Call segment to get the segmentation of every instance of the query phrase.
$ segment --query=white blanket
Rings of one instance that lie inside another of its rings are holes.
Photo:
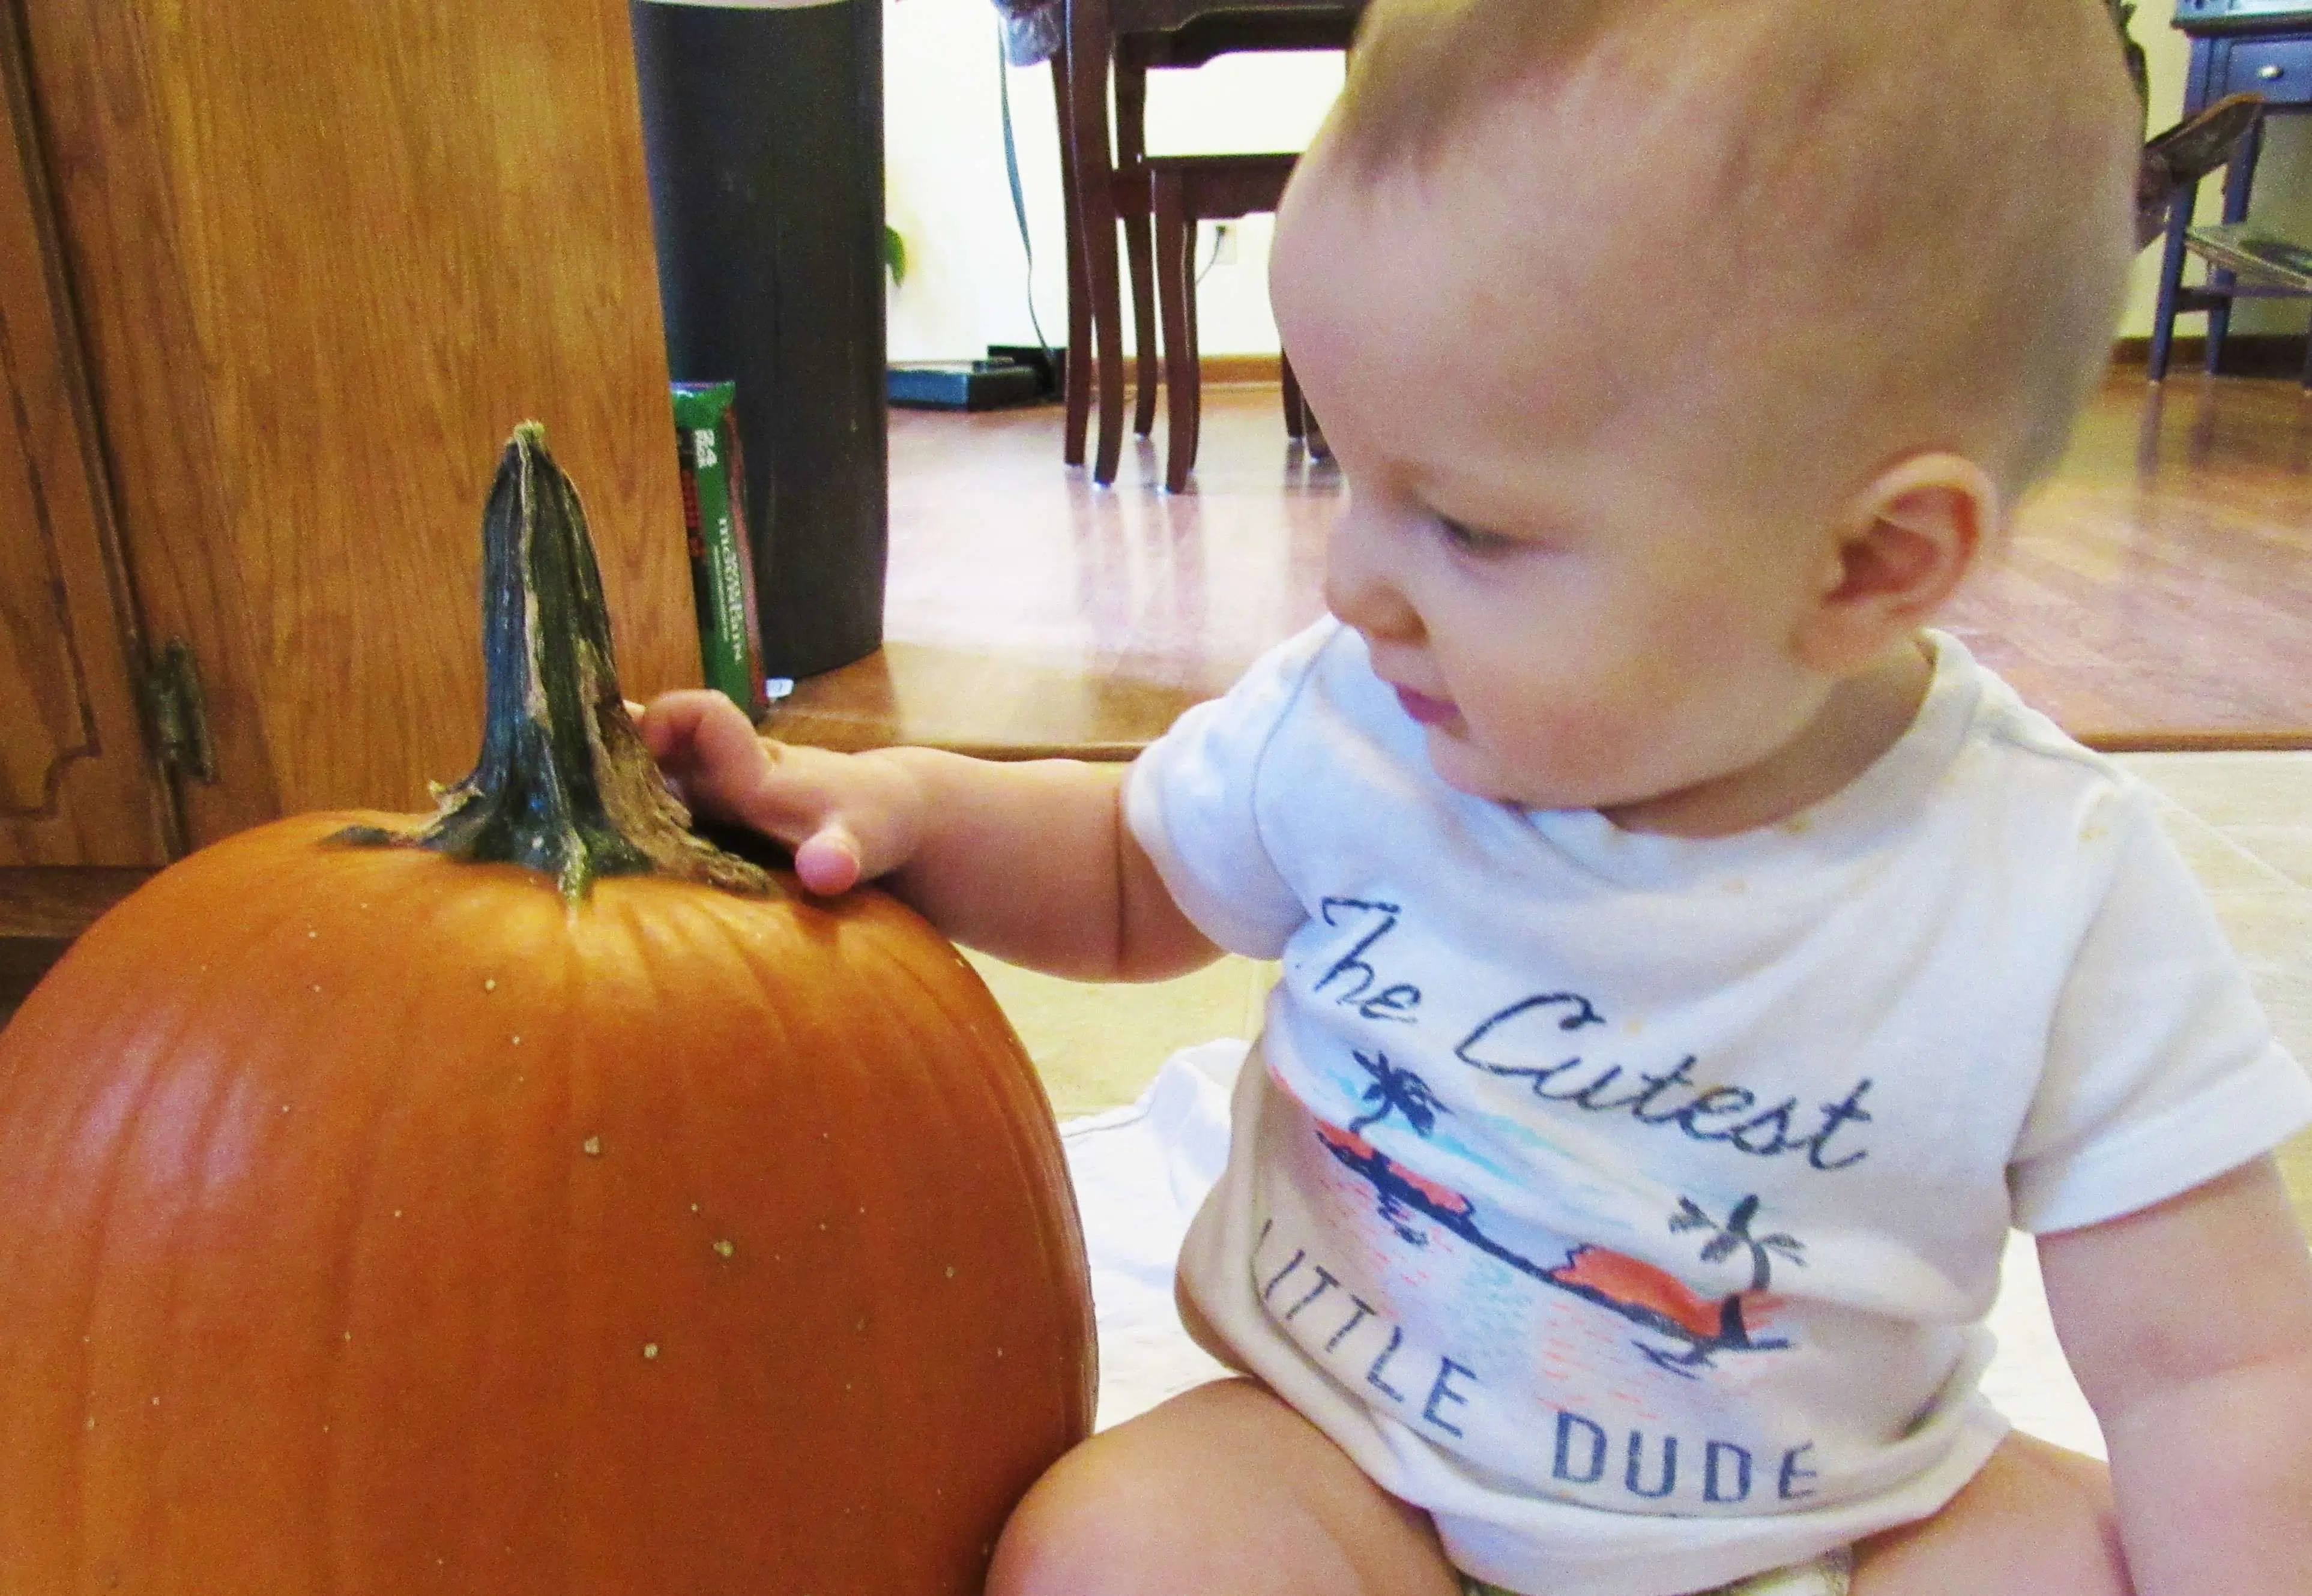
[[[1175,1393],[1227,1373],[1188,1339],[1178,1322],[1171,1294],[1175,1258],[1188,1221],[1222,1167],[1227,1146],[1230,1088],[1248,1051],[1245,1042],[1222,1039],[1176,1053],[1133,1105],[1064,1123],[1062,1132],[1086,1232],[1099,1330],[1101,1376],[1098,1423],[1104,1429],[1145,1410]],[[2105,1455],[2100,1432],[2064,1361],[2054,1334],[2031,1243],[2020,1234],[2010,1238],[2001,1294],[1990,1319],[2000,1349],[1983,1382],[1989,1397],[2020,1428],[2077,1451]]]

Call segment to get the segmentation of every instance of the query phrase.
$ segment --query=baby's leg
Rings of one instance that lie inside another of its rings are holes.
[[[1045,1476],[1014,1513],[995,1553],[986,1596],[1458,1596],[1459,1588],[1426,1515],[1381,1491],[1327,1437],[1258,1383],[1239,1378],[1199,1387],[1078,1446]]]
[[[1950,1596],[1954,1592],[2028,1592],[2032,1596],[2132,1596],[2118,1542],[2107,1472],[2101,1463],[2027,1436],[2011,1434],[1977,1476],[1935,1517],[1866,1540],[1857,1548],[1853,1596]]]

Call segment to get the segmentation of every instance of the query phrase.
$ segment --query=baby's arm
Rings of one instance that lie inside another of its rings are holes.
[[[812,893],[835,894],[876,876],[951,938],[1012,962],[1075,979],[1148,981],[1207,964],[1218,952],[1178,909],[1122,817],[1123,766],[1055,761],[1005,764],[912,747],[852,755],[767,741],[720,693],[686,690],[654,700],[641,723],[646,745],[693,807],[708,815],[756,828],[793,846],[799,876]]]
[[[2312,1589],[2312,1264],[2275,1168],[2267,1156],[2138,1214],[2040,1238],[2038,1247],[2051,1305],[2066,1354],[2106,1432],[2124,1552],[2137,1596],[2299,1596]]]

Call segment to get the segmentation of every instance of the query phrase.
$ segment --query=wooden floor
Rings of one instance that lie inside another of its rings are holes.
[[[2025,506],[2008,556],[1963,595],[1946,623],[2033,702],[2080,738],[2103,748],[2312,747],[2312,401],[2295,382],[2185,375],[2153,388],[2136,368],[2114,372],[2081,423],[2058,475]]]
[[[1021,755],[1047,750],[1126,758],[1188,704],[1221,691],[1257,653],[1317,616],[1323,540],[1344,493],[1337,472],[1285,443],[1274,387],[1208,388],[1202,458],[1194,490],[1176,497],[1160,492],[1161,440],[1128,448],[1118,485],[1102,491],[1061,464],[1056,407],[971,415],[897,411],[891,426],[891,548],[887,650],[869,661],[802,684],[770,728],[791,738],[852,747],[908,740]],[[2293,383],[2184,375],[2154,390],[2137,369],[2117,369],[2097,396],[2058,477],[2027,505],[2007,558],[1961,597],[1947,624],[2074,734],[2107,748],[2312,747],[2312,406]]]

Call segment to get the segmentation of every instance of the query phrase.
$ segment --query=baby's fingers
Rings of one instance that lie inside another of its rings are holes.
[[[668,694],[652,702],[643,723],[644,739],[667,777],[697,810],[712,817],[748,826],[795,849],[797,875],[812,893],[832,895],[900,866],[914,846],[912,817],[920,799],[909,777],[877,760],[766,740],[719,693],[693,691]]]
[[[744,821],[743,801],[758,789],[770,764],[766,747],[745,716],[721,693],[696,689],[665,693],[652,702],[639,721],[643,741],[670,782],[693,809],[711,818]]]
[[[797,874],[812,892],[833,894],[904,865],[915,844],[913,817],[918,798],[910,779],[875,758],[774,742],[763,745],[768,765],[758,789],[743,800],[739,817],[795,848]]]

